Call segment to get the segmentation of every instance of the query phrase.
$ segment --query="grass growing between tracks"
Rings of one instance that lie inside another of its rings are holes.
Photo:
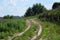
[[[14,40],[29,40],[38,32],[36,32],[38,28],[37,25],[36,25],[33,23],[32,22],[30,29],[20,37],[16,37]]]

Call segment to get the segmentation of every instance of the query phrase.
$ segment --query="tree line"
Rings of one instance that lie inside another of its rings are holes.
[[[14,16],[7,15],[2,18],[7,19],[12,19],[13,17]]]
[[[60,3],[56,2],[53,4],[53,5],[51,10],[47,10],[44,6],[39,3],[38,5],[38,3],[33,5],[33,6],[28,8],[24,16],[25,17],[34,16],[35,15],[39,15],[39,19],[44,18],[45,21],[45,19],[51,21],[55,21],[60,22]],[[6,19],[12,19],[14,17],[12,16],[7,15],[2,18]]]
[[[48,10],[47,12],[40,14],[39,18],[45,18],[43,19],[51,21],[55,22],[59,22],[60,24],[60,3],[54,3],[52,7],[52,10]]]
[[[55,2],[52,7],[52,10],[47,10],[43,5],[39,4],[41,3],[33,5],[33,7],[29,7],[26,12],[25,15],[25,17],[37,15],[39,15],[39,19],[45,18],[44,19],[44,20],[55,21],[60,22],[60,3],[56,2]]]
[[[44,12],[46,9],[44,6],[39,3],[38,5],[38,3],[36,4],[35,4],[31,7],[28,8],[24,16],[26,17],[31,16],[37,15]]]

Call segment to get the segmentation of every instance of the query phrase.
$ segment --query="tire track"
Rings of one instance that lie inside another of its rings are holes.
[[[31,19],[33,23],[36,23],[34,24],[38,25],[39,29],[37,34],[30,39],[32,40],[36,40],[37,37],[41,35],[42,31],[42,27],[39,22],[36,22],[35,19]]]
[[[29,20],[26,20],[26,25],[29,26],[25,29],[26,30],[20,33],[15,33],[11,38],[9,35],[8,40],[11,40],[15,38],[15,37],[22,36],[25,32],[29,30],[31,26],[31,24]]]

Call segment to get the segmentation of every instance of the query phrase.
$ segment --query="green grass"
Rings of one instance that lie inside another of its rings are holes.
[[[26,27],[26,19],[21,19],[23,18],[19,19],[4,19],[0,20],[0,39],[4,39],[8,37],[9,36],[11,36],[15,33],[24,31]]]
[[[43,27],[42,31],[43,30],[41,35],[36,39],[39,40],[40,40],[41,37],[43,40],[60,40],[60,25],[52,22],[46,21],[41,21],[40,19],[41,24],[42,22],[42,29]]]
[[[25,33],[20,37],[17,37],[13,40],[28,40],[34,36],[37,32],[34,32],[38,29],[37,24],[36,26],[33,22],[31,25],[31,28]]]
[[[29,19],[33,19],[39,17],[39,15],[35,15],[35,16],[24,17],[24,18]]]
[[[30,16],[32,17],[28,17],[19,19],[6,19],[0,20],[0,39],[5,39],[9,36],[13,36],[11,35],[18,32],[21,32],[25,30],[27,28],[26,23],[26,19],[37,18],[37,16]],[[39,21],[42,25],[42,30],[43,30],[41,35],[39,37],[38,36],[36,40],[40,40],[41,37],[43,40],[60,40],[60,25],[58,23],[54,22],[55,23],[51,22],[42,20],[42,21],[38,19],[36,20]],[[36,31],[38,29],[37,24],[36,26],[33,22],[31,25],[31,28],[20,37],[17,37],[12,40],[30,40],[28,39],[33,38],[31,37],[37,33],[33,32]]]

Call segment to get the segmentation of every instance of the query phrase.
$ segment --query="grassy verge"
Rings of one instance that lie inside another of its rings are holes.
[[[42,27],[43,29],[42,34],[36,39],[38,40],[42,39],[43,40],[60,40],[60,25],[52,22],[46,21],[41,21],[40,19],[41,24],[42,22]]]
[[[1,20],[0,21],[0,39],[4,39],[8,37],[9,36],[11,36],[15,33],[24,31],[26,27],[26,19],[3,19]]]

